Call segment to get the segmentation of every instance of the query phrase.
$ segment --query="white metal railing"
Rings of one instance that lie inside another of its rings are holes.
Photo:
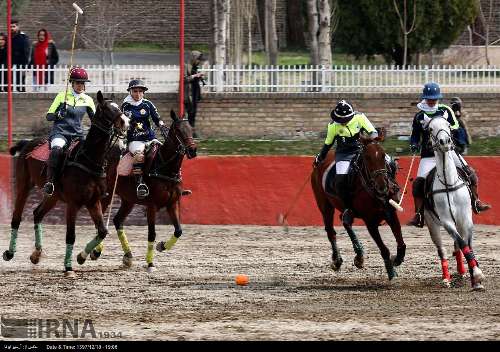
[[[414,66],[408,69],[392,66],[335,66],[331,67],[319,66],[238,66],[230,65],[220,66],[204,66],[202,70],[207,76],[204,91],[232,93],[244,92],[259,93],[270,93],[274,92],[287,93],[322,92],[360,93],[369,92],[419,92],[426,81],[437,81],[444,91],[491,92],[500,92],[500,68],[489,66]],[[112,66],[90,65],[84,67],[88,72],[91,83],[86,86],[88,92],[95,92],[99,90],[106,92],[125,92],[129,81],[138,78],[145,80],[151,92],[165,93],[178,91],[179,67],[175,65],[118,65]],[[14,67],[13,83],[16,88],[20,82],[20,77],[25,76],[25,92],[58,92],[65,88],[68,70],[67,66],[59,65],[49,69],[40,69],[26,66]],[[6,68],[0,65],[0,91],[6,90]]]

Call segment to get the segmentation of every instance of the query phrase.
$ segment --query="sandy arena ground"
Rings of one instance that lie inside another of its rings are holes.
[[[286,234],[281,227],[184,225],[184,234],[172,251],[156,255],[157,272],[148,275],[145,268],[146,227],[127,227],[127,234],[135,256],[135,265],[127,270],[120,268],[122,251],[114,230],[107,239],[105,253],[97,262],[88,260],[82,267],[76,263],[76,255],[96,232],[92,226],[78,226],[73,263],[78,277],[72,280],[62,277],[65,226],[45,226],[44,247],[47,255],[38,266],[32,265],[28,258],[34,246],[32,224],[24,222],[21,227],[16,256],[11,262],[0,261],[0,313],[9,318],[92,319],[96,331],[121,333],[123,339],[134,340],[500,340],[500,235],[498,227],[476,226],[474,248],[485,277],[485,292],[471,292],[470,282],[447,289],[440,286],[440,266],[436,251],[426,230],[403,228],[407,249],[406,260],[398,270],[399,276],[394,282],[388,282],[383,263],[375,244],[364,227],[355,228],[366,249],[365,269],[358,269],[352,264],[354,253],[345,231],[339,233],[339,247],[344,260],[342,270],[338,273],[330,269],[331,248],[321,227],[292,227]],[[8,247],[9,225],[0,225],[1,234],[0,247],[2,252]],[[395,252],[395,241],[387,227],[382,227],[383,237],[391,252]],[[249,286],[237,286],[233,280],[238,273],[244,273],[250,276]],[[172,231],[171,226],[158,226],[158,238],[167,239]],[[448,242],[451,254],[451,239],[444,233]],[[454,259],[449,265],[455,271]]]

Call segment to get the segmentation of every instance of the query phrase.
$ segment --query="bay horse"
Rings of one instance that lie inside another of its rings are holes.
[[[56,189],[53,195],[49,197],[45,197],[33,212],[35,233],[35,249],[30,257],[33,264],[38,264],[42,255],[42,238],[43,234],[42,223],[43,218],[56,204],[60,200],[66,203],[66,253],[64,261],[64,273],[66,277],[75,277],[72,265],[72,253],[75,240],[75,224],[78,211],[83,206],[87,208],[98,232],[96,239],[104,239],[107,234],[103,219],[101,200],[106,193],[107,186],[105,180],[104,168],[107,152],[112,144],[113,138],[123,136],[129,125],[129,119],[121,111],[117,104],[107,101],[99,90],[97,94],[97,103],[95,115],[91,120],[91,126],[84,141],[78,143],[74,149],[67,155],[56,184]],[[19,154],[15,162],[16,177],[15,194],[15,204],[11,224],[11,235],[9,249],[3,253],[3,260],[11,260],[15,255],[18,230],[22,219],[22,214],[28,195],[35,185],[42,188],[46,180],[46,162],[32,158],[31,153],[36,147],[44,143],[45,139],[35,139],[30,141],[20,141],[10,149],[10,155]]]
[[[426,193],[424,216],[431,238],[437,249],[441,261],[442,273],[442,281],[445,286],[450,287],[450,274],[448,268],[448,258],[446,250],[443,245],[440,231],[441,225],[448,232],[454,241],[455,253],[458,271],[463,277],[466,273],[461,253],[465,256],[469,269],[471,283],[473,290],[485,290],[481,282],[485,277],[480,268],[472,249],[473,231],[473,225],[471,201],[466,179],[460,177],[454,162],[452,153],[454,148],[453,140],[451,136],[450,125],[446,118],[437,117],[430,120],[428,128],[431,135],[431,140],[436,160],[435,176],[432,181],[432,174],[428,178],[428,182],[432,182]]]
[[[383,136],[373,139],[360,137],[359,144],[360,151],[351,163],[352,191],[352,209],[354,216],[363,220],[371,236],[377,245],[384,261],[389,280],[397,276],[394,266],[399,266],[404,260],[406,248],[402,235],[400,222],[395,209],[387,202],[391,199],[398,200],[399,188],[396,182],[389,177],[385,156],[385,151],[379,142],[383,140]],[[327,236],[332,248],[332,268],[336,271],[340,270],[343,260],[338,249],[336,239],[336,232],[333,225],[335,208],[343,212],[344,208],[341,200],[335,194],[327,193],[323,184],[323,179],[327,171],[335,168],[335,161],[334,152],[330,151],[322,164],[312,170],[311,183],[316,202],[322,216]],[[352,227],[352,223],[342,223],[351,240],[356,256],[354,261],[355,267],[362,268],[364,264],[364,249]],[[382,239],[378,228],[383,221],[387,222],[395,237],[397,244],[397,255],[391,258],[390,252]]]
[[[171,249],[182,234],[182,229],[180,221],[180,199],[183,193],[181,171],[181,166],[185,155],[190,159],[196,157],[197,147],[193,137],[192,129],[187,119],[179,119],[172,109],[171,113],[172,123],[168,129],[161,132],[165,140],[158,150],[152,160],[150,152],[148,155],[144,175],[144,179],[150,190],[149,195],[144,199],[138,199],[136,192],[136,184],[133,175],[119,176],[116,185],[116,192],[121,200],[120,208],[114,217],[113,222],[124,252],[123,263],[127,268],[133,264],[133,256],[123,226],[125,220],[136,204],[147,206],[146,210],[148,226],[148,243],[146,261],[149,273],[156,270],[154,263],[154,245],[156,238],[155,222],[157,212],[165,207],[174,228],[174,233],[168,241],[160,241],[155,248],[160,252]],[[117,168],[120,158],[121,151],[115,148],[108,167],[108,189],[112,190],[115,183]],[[91,259],[95,260],[101,256],[103,245],[96,247],[91,254]],[[112,195],[101,200],[105,211],[111,202]],[[78,259],[80,264],[84,263],[85,259],[79,256]]]

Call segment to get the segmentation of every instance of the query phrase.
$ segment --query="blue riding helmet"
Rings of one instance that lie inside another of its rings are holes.
[[[433,100],[442,99],[442,95],[440,91],[440,85],[434,82],[429,82],[424,85],[422,96],[422,99],[429,99]]]

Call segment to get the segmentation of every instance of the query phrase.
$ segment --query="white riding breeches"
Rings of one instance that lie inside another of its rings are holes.
[[[51,148],[58,147],[63,148],[66,144],[66,140],[62,138],[56,138],[58,137],[51,139],[50,146]]]
[[[426,178],[429,173],[436,165],[436,161],[435,157],[428,157],[420,159],[420,162],[417,173],[417,177],[421,177]],[[462,167],[462,165],[468,165],[466,161],[463,158],[463,157],[458,154],[454,151],[451,151],[453,159],[454,162],[456,167]]]
[[[147,142],[139,141],[132,141],[131,143],[130,141],[128,148],[131,154],[133,155],[137,153],[139,153],[143,154],[145,150]]]
[[[341,161],[336,162],[335,166],[336,168],[336,174],[339,175],[343,175],[348,174],[350,163],[350,161],[341,160]]]

